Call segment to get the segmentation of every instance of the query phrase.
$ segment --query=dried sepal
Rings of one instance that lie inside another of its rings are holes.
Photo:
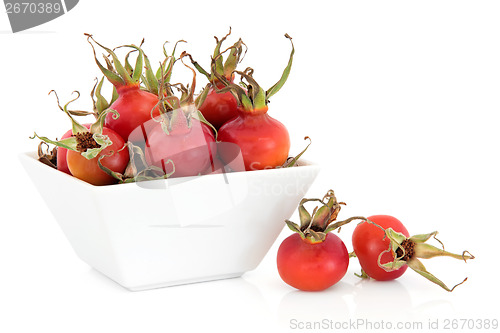
[[[126,55],[124,66],[113,50],[97,42],[91,34],[86,33],[83,35],[87,36],[87,40],[92,47],[95,61],[98,66],[106,78],[116,87],[132,85],[139,85],[142,74],[142,70],[144,62],[144,57],[142,49],[135,45],[123,45],[116,48],[126,47],[134,49]],[[106,51],[112,57],[112,62],[105,56],[104,56],[107,66],[105,68],[97,58],[95,47],[92,42],[96,44]],[[138,53],[134,67],[128,62],[128,58],[131,52],[137,51]]]
[[[429,272],[427,270],[420,260],[416,259],[415,259],[408,262],[408,267],[409,267],[413,270],[427,279],[432,282],[443,288],[445,290],[449,292],[451,292],[458,286],[462,284],[466,281],[467,281],[467,277],[461,282],[455,285],[451,288],[450,288],[443,282],[435,276]]]
[[[293,61],[294,49],[293,42],[291,42],[292,48],[288,63],[283,72],[282,75],[277,83],[267,90],[263,90],[253,77],[253,68],[248,68],[244,71],[233,70],[230,79],[218,69],[220,64],[219,59],[226,50],[222,52],[216,57],[212,57],[211,71],[215,78],[224,86],[221,89],[215,85],[215,89],[220,93],[230,91],[235,97],[239,105],[245,110],[250,112],[256,110],[267,110],[267,105],[269,102],[269,98],[279,91],[288,79]],[[239,74],[242,82],[238,85],[232,82],[232,74]],[[284,36],[291,41],[291,37],[287,34]]]
[[[93,88],[91,92],[91,96],[93,104],[93,109],[96,114],[98,114],[102,111],[109,107],[109,104],[107,100],[102,96],[101,91],[104,80],[104,76],[100,79],[102,80],[95,79],[96,81]]]
[[[184,62],[184,57],[191,57],[187,52],[182,52],[179,58],[183,65],[192,71],[192,83],[186,87],[181,83],[172,84],[166,81],[166,77],[162,74],[159,84],[159,91],[158,95],[160,102],[159,108],[161,117],[153,118],[153,120],[159,122],[164,132],[168,135],[174,129],[178,127],[191,129],[194,118],[212,128],[217,139],[217,132],[214,126],[208,122],[201,112],[199,111],[197,106],[200,105],[200,99],[195,100],[194,93],[196,86],[196,70]],[[174,96],[173,88],[181,92],[181,97]],[[208,85],[205,94],[202,101],[208,93]],[[159,65],[163,74],[163,65]]]
[[[309,227],[311,223],[312,219],[311,214],[306,210],[304,206],[303,207],[304,202],[301,202],[298,209],[299,215],[299,216],[301,223],[300,227],[301,229],[305,229]]]
[[[279,91],[285,83],[290,73],[293,61],[293,58],[295,51],[292,39],[288,34],[285,34],[285,37],[289,39],[291,43],[292,47],[292,50],[290,56],[289,61],[283,72],[283,73],[279,81],[266,91],[266,98],[268,99]]]
[[[299,235],[304,236],[303,231],[302,233],[300,226],[295,223],[289,220],[285,220],[285,222],[289,229],[294,232],[299,233]]]
[[[92,136],[95,141],[99,146],[100,147],[87,149],[85,151],[81,152],[81,155],[87,159],[92,159],[96,157],[106,148],[111,145],[112,145],[112,142],[107,135],[103,135],[98,133],[96,133],[92,135]]]
[[[222,45],[223,43],[231,33],[231,26],[228,33],[220,39],[215,36],[216,44],[212,57],[211,69],[210,72],[205,70],[202,66],[189,55],[191,62],[198,72],[203,75],[206,76],[210,83],[215,86],[222,76],[227,81],[232,81],[233,73],[237,66],[243,59],[247,49],[245,43],[240,39],[222,52]],[[223,54],[228,52],[227,58],[224,61]],[[244,46],[246,50],[242,50]]]
[[[466,279],[452,288],[448,288],[444,283],[428,271],[419,259],[428,259],[440,256],[444,256],[466,261],[469,259],[474,259],[474,256],[467,251],[463,251],[462,254],[457,254],[446,251],[442,242],[436,238],[437,231],[426,234],[421,234],[407,237],[401,233],[395,231],[391,228],[385,229],[385,236],[389,239],[390,243],[388,249],[379,254],[378,265],[387,272],[397,270],[406,265],[432,282],[440,286],[447,291],[453,291],[455,287],[466,281]],[[382,264],[381,259],[385,253],[391,253],[393,260]],[[436,239],[440,243],[441,249],[425,242],[432,238]]]
[[[49,152],[50,146],[45,142],[41,141],[38,146],[38,160],[43,163],[53,168],[57,169],[57,147],[52,148],[51,152],[50,150]],[[44,145],[46,147],[45,152],[43,149]]]
[[[167,160],[166,163],[172,165],[172,172],[165,174],[162,169],[155,166],[151,166],[147,164],[144,153],[140,147],[129,142],[121,149],[126,149],[128,146],[130,160],[123,174],[112,170],[103,165],[102,161],[106,158],[113,155],[113,151],[98,157],[98,164],[99,168],[109,175],[116,179],[120,183],[129,183],[152,180],[165,179],[169,178],[175,171],[175,166],[172,160]]]
[[[307,150],[311,144],[312,142],[312,140],[307,136],[303,139],[305,140],[309,140],[309,142],[305,148],[297,155],[295,157],[291,157],[287,159],[287,160],[282,167],[285,168],[292,167],[296,166],[298,161],[301,157]]]
[[[117,111],[110,109],[106,109],[100,113],[95,123],[94,123],[88,128],[84,126],[74,119],[72,115],[68,110],[68,105],[76,100],[80,97],[79,91],[73,91],[78,95],[62,107],[61,107],[57,93],[53,90],[48,94],[54,93],[57,99],[58,106],[70,119],[72,123],[72,136],[61,140],[52,140],[44,136],[40,136],[35,132],[32,139],[37,138],[47,143],[70,150],[80,152],[83,157],[90,159],[97,157],[104,149],[112,144],[111,141],[107,135],[103,135],[104,121],[107,114],[112,112],[114,120],[120,116]],[[81,147],[79,140],[79,136],[86,136],[87,140],[90,136],[95,142],[89,147]]]
[[[357,216],[341,221],[335,222],[340,210],[341,205],[345,205],[345,203],[337,201],[333,190],[329,190],[322,199],[312,198],[305,198],[300,201],[298,209],[300,220],[300,226],[290,221],[285,221],[291,230],[298,233],[304,239],[311,243],[316,243],[323,242],[329,232],[339,229],[342,226],[356,220],[366,220],[366,218]],[[321,206],[316,206],[313,210],[312,214],[308,212],[304,205],[309,202],[319,202]]]

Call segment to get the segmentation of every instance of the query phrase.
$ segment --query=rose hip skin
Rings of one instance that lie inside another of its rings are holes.
[[[140,86],[144,61],[145,56],[141,48],[134,45],[126,45],[139,53],[138,54],[134,68],[131,72],[127,71],[118,58],[114,51],[95,41],[91,34],[85,34],[94,52],[94,58],[96,63],[104,75],[116,89],[118,97],[109,108],[116,111],[121,116],[118,118],[108,114],[105,120],[105,126],[119,134],[127,142],[130,133],[134,130],[153,117],[159,115],[159,109],[156,107],[159,101],[157,94],[142,90]],[[104,66],[98,61],[95,48],[92,41],[108,52],[112,59],[112,62],[108,60],[107,66]],[[111,70],[108,66],[115,67]]]
[[[207,121],[211,123],[217,130],[224,124],[234,118],[238,116],[238,103],[234,96],[229,92],[218,93],[213,87],[210,87],[208,94],[202,105],[199,109]]]
[[[340,281],[347,271],[349,262],[349,257],[347,249],[341,239],[336,235],[331,233],[327,234],[324,242],[312,243],[306,239],[302,239],[299,234],[294,233],[283,241],[278,250],[277,261],[277,265],[279,273],[284,282],[295,288],[305,291],[318,291],[326,289]]]
[[[112,142],[112,144],[101,151],[97,157],[90,159],[85,158],[79,151],[67,150],[67,162],[69,170],[73,176],[94,185],[108,185],[116,183],[117,180],[102,170],[97,163],[99,158],[104,155],[111,155],[104,157],[101,161],[102,165],[116,172],[123,173],[129,161],[129,153],[127,148],[122,149],[125,143],[123,139],[114,131],[103,127],[102,135],[107,135]],[[114,154],[110,154],[112,150]]]
[[[223,125],[218,132],[218,139],[223,142],[230,142],[239,146],[241,150],[245,164],[246,170],[259,170],[277,167],[283,164],[287,159],[290,147],[290,141],[288,132],[285,126],[281,123],[267,114],[267,107],[260,110],[254,110],[250,112],[240,110],[237,118],[234,119]],[[235,154],[230,154],[223,149],[219,149],[219,155],[224,162],[229,163],[231,158]]]
[[[372,224],[366,222],[362,222],[356,226],[352,236],[353,247],[362,269],[367,275],[374,279],[382,281],[391,280],[398,278],[403,275],[408,267],[405,265],[397,270],[390,272],[386,271],[378,265],[378,258],[381,253],[388,250],[390,242],[383,230]],[[375,215],[367,218],[385,229],[390,228],[405,235],[406,237],[410,236],[408,231],[402,223],[397,219],[388,215]],[[393,261],[393,256],[389,251],[382,255],[380,262],[382,264]]]
[[[132,86],[128,86],[118,87],[117,90],[119,97],[109,108],[116,110],[120,115],[119,119],[114,119],[110,114],[106,117],[105,124],[106,127],[115,131],[125,140],[128,140],[130,133],[139,126],[151,119],[151,114],[154,117],[159,115],[159,111],[157,105],[159,100],[157,96],[149,92],[141,90],[137,84]],[[154,107],[153,113],[151,112]]]
[[[172,160],[175,170],[171,177],[176,177],[195,176],[206,171],[212,163],[216,148],[214,136],[210,127],[193,118],[191,128],[183,124],[171,130],[169,134],[166,134],[159,123],[155,124],[147,135],[145,153],[147,163],[163,169],[165,174],[171,173],[173,169],[168,160]]]
[[[60,147],[58,147],[57,150],[57,170],[64,172],[71,175],[71,173],[68,167],[67,162],[67,153],[68,149]],[[61,138],[61,140],[64,139],[71,137],[73,133],[71,129],[70,128]],[[90,128],[91,124],[87,123],[82,125],[86,127]]]

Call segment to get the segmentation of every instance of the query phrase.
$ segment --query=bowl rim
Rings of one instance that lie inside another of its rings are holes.
[[[119,183],[107,185],[94,185],[66,173],[58,170],[43,163],[38,160],[38,155],[36,151],[28,151],[19,154],[17,157],[35,165],[36,163],[51,170],[48,170],[58,177],[67,177],[71,181],[77,182],[82,186],[92,189],[114,189],[118,185],[124,188],[124,186],[136,186],[136,182],[128,183]],[[296,168],[316,170],[320,168],[320,165],[305,159],[300,158],[299,160],[302,164],[294,167],[284,168],[276,168],[259,170],[249,171],[237,171],[224,174],[235,175],[240,174],[240,175],[249,173],[257,175],[264,173],[268,174],[273,172],[276,173],[291,172]],[[175,185],[173,184],[168,184],[174,181],[178,183],[180,179],[187,181],[195,178],[206,177],[220,177],[221,174],[210,174],[206,175],[183,177],[178,177],[170,179],[163,179],[147,180],[142,182],[165,182],[169,185]]]

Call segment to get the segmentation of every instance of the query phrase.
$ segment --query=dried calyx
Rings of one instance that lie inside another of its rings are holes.
[[[302,156],[307,150],[312,143],[312,141],[310,137],[306,136],[305,138],[304,136],[304,140],[309,140],[309,142],[305,148],[297,155],[294,157],[289,157],[285,163],[281,166],[276,168],[287,168],[297,166],[299,160]]]
[[[93,107],[93,115],[97,118],[100,113],[107,109],[118,99],[118,95],[117,91],[115,87],[113,87],[113,91],[112,96],[109,102],[107,100],[102,94],[101,92],[105,77],[103,76],[101,80],[95,79],[96,81],[92,90],[91,95]]]
[[[123,174],[112,170],[104,166],[101,161],[110,155],[101,155],[98,160],[98,166],[109,175],[118,180],[119,183],[130,183],[144,181],[148,180],[165,179],[171,176],[175,171],[175,166],[171,160],[165,162],[170,164],[172,168],[172,172],[166,174],[162,169],[148,164],[143,151],[140,147],[128,142],[127,144],[129,152],[130,161]]]
[[[173,67],[176,61],[179,60],[175,56],[176,49],[179,43],[185,42],[184,40],[180,40],[175,43],[172,53],[169,55],[166,50],[165,46],[168,42],[163,43],[163,53],[165,57],[156,71],[153,71],[151,64],[147,56],[143,51],[144,61],[144,73],[142,76],[142,81],[145,85],[144,89],[156,95],[159,95],[160,86],[163,82],[163,84],[169,83],[171,78]],[[164,89],[168,89],[168,87],[164,87]]]
[[[132,44],[133,45],[124,45],[119,47],[126,47],[134,49],[134,51],[138,51],[139,53],[136,59],[135,67],[130,66],[128,59],[128,54],[126,58],[126,66],[122,64],[113,50],[104,46],[96,41],[91,34],[84,33],[88,41],[92,47],[95,61],[98,66],[106,78],[118,89],[127,86],[139,86],[142,74],[142,69],[144,61],[144,55],[141,48]],[[91,40],[106,51],[111,56],[112,60],[105,56],[104,57],[107,66],[103,66],[101,62],[97,58],[95,48]]]
[[[379,255],[378,264],[381,268],[388,272],[396,270],[406,265],[430,281],[440,286],[444,289],[451,292],[459,285],[465,282],[467,278],[462,281],[451,288],[447,287],[442,281],[428,271],[419,259],[428,259],[440,256],[444,256],[466,261],[469,259],[474,259],[474,256],[465,250],[462,254],[457,254],[445,251],[444,246],[436,237],[437,231],[426,234],[421,234],[407,237],[401,233],[394,231],[392,228],[384,229],[385,235],[391,242],[388,249]],[[390,253],[393,257],[392,261],[382,264],[381,259],[385,253]],[[442,249],[426,243],[432,237],[441,244]]]
[[[298,233],[302,238],[310,243],[320,243],[324,241],[327,234],[354,220],[367,220],[363,217],[356,216],[342,221],[335,222],[342,206],[346,204],[343,202],[338,202],[334,194],[334,190],[329,190],[325,196],[321,199],[302,199],[298,208],[300,220],[300,225],[299,225],[286,219],[287,226],[293,231]],[[315,207],[312,214],[307,211],[303,205],[308,202],[318,202],[322,205]]]
[[[41,141],[38,146],[38,153],[39,161],[53,168],[57,169],[57,147],[51,148],[53,149],[49,151],[50,147],[46,142]],[[43,147],[45,146],[45,152],[43,148]]]
[[[35,131],[33,138],[38,138],[44,142],[52,144],[58,147],[80,152],[82,156],[88,159],[94,158],[104,149],[112,144],[112,143],[108,136],[102,134],[105,118],[108,113],[112,114],[113,118],[117,119],[119,115],[116,111],[109,109],[102,111],[95,122],[88,128],[82,125],[75,120],[68,108],[69,104],[73,102],[79,98],[80,94],[76,91],[77,96],[62,107],[59,103],[59,100],[56,93],[52,90],[49,94],[53,92],[56,96],[59,108],[69,117],[72,123],[72,136],[68,138],[57,141],[49,139],[45,137],[38,136]]]
[[[243,59],[247,49],[245,43],[240,39],[230,47],[223,51],[221,51],[222,44],[231,33],[231,27],[229,31],[220,41],[217,37],[214,37],[216,41],[216,46],[212,58],[216,61],[211,67],[210,72],[208,72],[196,61],[189,55],[188,55],[193,65],[199,72],[207,77],[211,84],[215,85],[219,82],[219,77],[225,77],[227,81],[232,81],[236,67]],[[227,52],[230,52],[225,61],[224,60],[222,55]]]
[[[203,99],[195,101],[194,96],[194,91],[196,87],[196,71],[191,67],[185,64],[183,58],[190,55],[183,51],[179,57],[184,66],[192,71],[193,77],[191,84],[186,86],[181,83],[172,84],[166,81],[165,69],[160,64],[160,70],[162,74],[160,74],[161,79],[159,82],[158,91],[160,118],[151,117],[156,121],[160,123],[164,132],[168,134],[175,129],[183,128],[186,129],[191,129],[193,119],[203,122],[210,127],[216,132],[215,128],[206,120],[198,109],[199,103],[203,103]],[[181,95],[180,97],[175,96],[174,90],[180,91]]]
[[[267,106],[270,97],[277,93],[285,83],[288,78],[292,65],[294,52],[295,52],[292,39],[288,34],[284,36],[290,40],[292,48],[288,63],[284,70],[280,80],[267,90],[262,89],[253,77],[254,70],[249,67],[243,71],[233,70],[230,77],[235,73],[241,76],[241,81],[239,85],[234,83],[225,76],[220,74],[216,69],[218,65],[218,59],[225,51],[212,59],[212,72],[224,88],[218,89],[217,85],[215,89],[219,92],[231,92],[235,97],[242,109],[249,112],[262,110],[267,111]]]

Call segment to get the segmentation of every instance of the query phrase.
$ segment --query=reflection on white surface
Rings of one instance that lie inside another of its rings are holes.
[[[218,328],[222,331],[227,331],[230,327],[236,332],[257,332],[271,322],[272,313],[266,301],[258,287],[243,277],[207,282],[189,284],[136,292],[131,292],[121,287],[93,269],[88,270],[88,280],[99,280],[92,285],[102,286],[101,290],[106,294],[112,292],[114,300],[120,299],[128,305],[123,309],[128,315],[139,316],[152,319],[150,324],[146,320],[137,332],[211,332]],[[109,283],[102,282],[107,279]],[[119,305],[120,309],[125,305]]]
[[[355,306],[353,316],[356,318],[365,318],[370,319],[374,318],[381,319],[383,318],[392,319],[396,318],[401,319],[411,319],[413,310],[412,299],[407,289],[398,280],[388,281],[377,281],[365,279],[360,281],[355,284],[353,294],[353,298]]]
[[[401,325],[401,329],[418,331],[427,329],[432,321],[436,319],[436,314],[444,315],[448,318],[452,318],[457,312],[452,301],[453,295],[439,289],[434,291],[432,284],[424,293],[412,291],[421,290],[419,286],[415,286],[415,290],[409,290],[408,286],[413,286],[415,281],[411,278],[406,281],[399,280],[387,281],[378,281],[367,279],[361,279],[347,276],[344,280],[329,289],[319,292],[304,292],[297,290],[289,291],[282,296],[276,310],[275,325],[284,331],[288,332],[305,330],[314,331],[311,327],[315,327],[319,330],[326,330],[349,331],[348,327],[354,326],[358,330],[366,330],[370,331],[370,327],[389,327],[396,328]]]
[[[345,297],[352,293],[352,286],[344,282],[340,282],[328,289],[320,292],[306,292],[298,290],[291,291],[284,295],[279,303],[277,315],[280,327],[285,328],[293,327],[293,322],[304,322],[328,320],[341,320],[349,317],[349,307]]]

